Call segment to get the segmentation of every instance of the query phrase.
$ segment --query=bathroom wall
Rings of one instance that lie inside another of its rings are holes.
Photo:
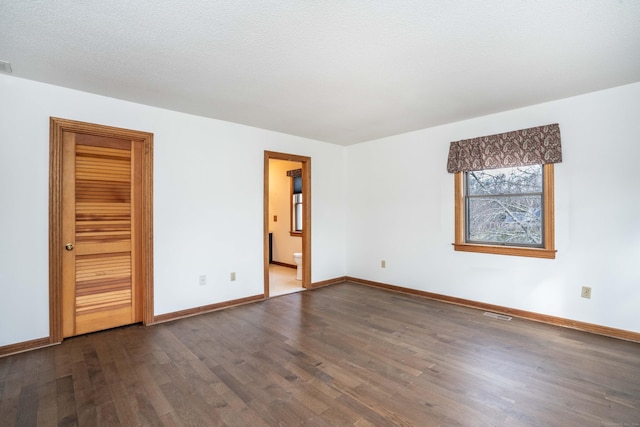
[[[150,107],[0,74],[0,297],[0,346],[49,336],[48,240],[49,116],[145,131],[154,133],[154,249],[155,311],[156,315],[262,294],[264,290],[263,253],[264,150],[312,157],[312,282],[324,281],[345,275],[345,192],[341,190],[345,169],[344,147],[221,121]],[[200,274],[207,275],[207,286],[198,286]],[[230,282],[230,272],[237,272],[237,281]]]
[[[299,162],[294,162],[276,159],[269,159],[269,230],[273,233],[272,252],[273,261],[279,262],[291,265],[295,265],[294,261],[292,257],[294,252],[302,252],[302,240],[301,236],[291,236],[290,231],[291,227],[290,223],[291,219],[291,178],[286,175],[287,170],[300,169],[303,165]],[[274,216],[277,216],[277,221],[274,220]]]

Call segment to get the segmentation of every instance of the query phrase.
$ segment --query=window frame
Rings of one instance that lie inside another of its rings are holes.
[[[302,237],[303,230],[296,230],[296,211],[295,211],[297,203],[294,202],[296,194],[294,192],[294,177],[291,177],[290,184],[290,236],[295,237]],[[298,193],[300,194],[300,200],[299,204],[304,211],[303,199],[302,193]],[[304,212],[303,212],[301,216],[301,220],[303,223]]]
[[[543,247],[531,247],[500,245],[494,245],[482,243],[466,243],[466,213],[464,193],[464,172],[456,172],[454,176],[455,218],[455,235],[454,250],[458,251],[505,255],[554,259],[556,255],[554,234],[554,164],[543,164],[543,171]]]

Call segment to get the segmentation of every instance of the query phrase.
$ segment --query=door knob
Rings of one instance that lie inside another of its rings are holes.
[[[65,247],[65,249],[69,251],[73,250],[74,247],[72,243],[67,243]]]

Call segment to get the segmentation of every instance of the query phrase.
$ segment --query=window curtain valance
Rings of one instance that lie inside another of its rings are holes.
[[[553,163],[558,163],[562,161],[560,130],[557,123],[504,133],[451,142],[446,170],[451,173],[479,170]]]

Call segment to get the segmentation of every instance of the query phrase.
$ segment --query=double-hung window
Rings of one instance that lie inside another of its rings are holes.
[[[302,182],[301,170],[290,171],[299,176],[292,176],[291,181],[291,219],[290,236],[301,236],[303,227],[303,205]]]
[[[302,176],[294,178],[294,191],[292,197],[292,232],[302,232],[302,210],[303,206],[302,201]]]
[[[556,124],[543,127],[460,141],[452,143],[449,156],[448,171],[455,173],[455,250],[462,251],[549,258],[555,258],[554,235],[554,163],[561,161],[559,128]]]

